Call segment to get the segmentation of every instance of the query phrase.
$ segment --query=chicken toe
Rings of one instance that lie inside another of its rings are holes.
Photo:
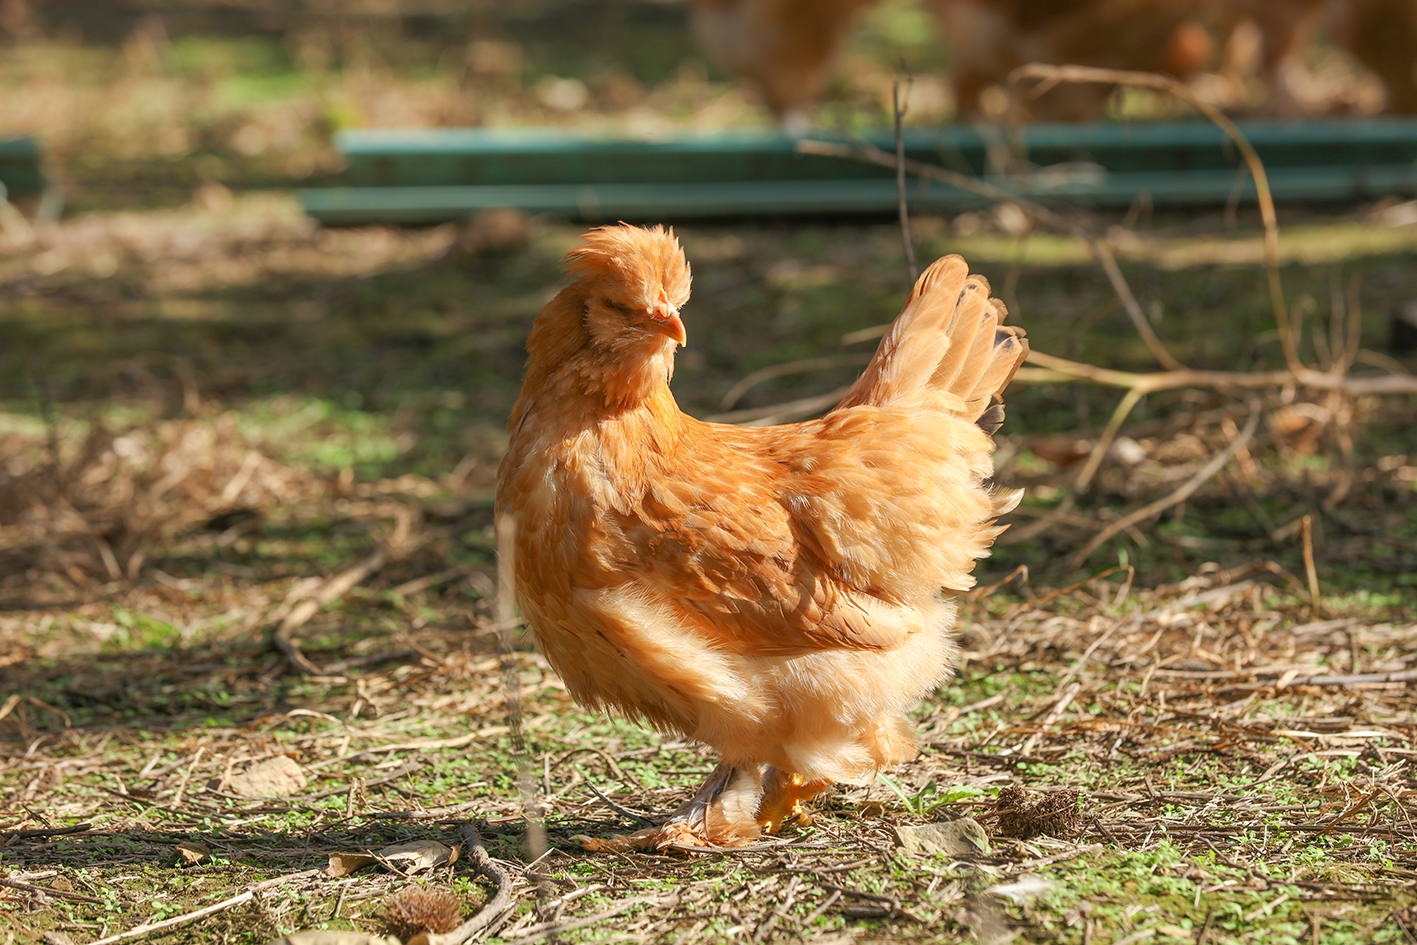
[[[808,780],[796,773],[789,774],[769,765],[763,780],[763,798],[757,812],[757,822],[764,833],[774,833],[779,831],[785,823],[793,821],[808,827],[812,821],[809,813],[802,807],[802,803],[813,798],[831,786],[832,782],[827,780]]]

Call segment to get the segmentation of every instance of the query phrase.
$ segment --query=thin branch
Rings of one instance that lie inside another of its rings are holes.
[[[753,371],[734,384],[724,395],[720,403],[720,410],[729,411],[749,389],[765,381],[794,374],[845,367],[862,367],[870,360],[870,354],[859,352],[854,354],[824,356],[799,360],[772,365]]]
[[[913,285],[919,273],[910,232],[906,193],[906,175],[904,141],[902,123],[906,108],[900,97],[900,81],[893,82],[893,102],[895,145],[895,164],[899,222],[905,257],[909,284]],[[907,92],[913,79],[907,77]]]
[[[587,778],[584,782],[591,791],[602,803],[613,811],[632,820],[637,821],[648,827],[655,826],[655,821],[618,805],[602,792]]]
[[[1367,377],[1353,377],[1301,367],[1298,371],[1242,372],[1208,371],[1189,369],[1160,372],[1136,373],[1103,368],[1050,355],[1034,350],[1028,356],[1027,363],[1037,365],[1039,369],[1022,368],[1016,375],[1017,379],[1035,383],[1080,380],[1150,393],[1186,387],[1230,388],[1243,389],[1277,388],[1292,384],[1312,389],[1341,392],[1352,396],[1417,395],[1417,376],[1392,374]]]
[[[1133,85],[1174,95],[1208,119],[1234,143],[1254,179],[1254,192],[1260,206],[1260,217],[1264,222],[1264,266],[1270,288],[1270,302],[1274,309],[1274,321],[1280,331],[1280,343],[1284,353],[1284,363],[1296,374],[1304,366],[1299,359],[1297,335],[1289,324],[1289,311],[1284,302],[1284,289],[1280,284],[1280,223],[1274,212],[1274,197],[1270,192],[1270,179],[1264,171],[1264,164],[1240,128],[1210,102],[1206,102],[1184,82],[1153,72],[1129,72],[1118,69],[1101,69],[1079,65],[1049,65],[1033,62],[1010,72],[1009,79],[1040,79],[1040,88],[1063,82],[1106,82],[1119,85]]]
[[[1312,516],[1307,514],[1302,517],[1302,551],[1309,591],[1311,608],[1315,617],[1319,616],[1321,601],[1320,588],[1317,573],[1312,538]]]
[[[919,177],[936,180],[979,195],[996,202],[1012,204],[1037,220],[1083,240],[1103,269],[1140,336],[1158,362],[1170,370],[1181,370],[1185,367],[1165,348],[1155,334],[1123,275],[1111,250],[1084,228],[1043,206],[1004,189],[949,170],[914,160],[901,160],[898,166]],[[897,158],[868,144],[845,145],[827,142],[804,140],[797,143],[797,150],[806,153],[860,160],[890,168],[897,168]]]
[[[1289,679],[1284,687],[1303,685],[1340,687],[1361,684],[1376,684],[1409,683],[1417,681],[1417,669],[1388,673],[1342,674],[1319,674],[1308,676],[1300,676]]]
[[[512,879],[508,873],[493,861],[487,852],[476,826],[470,820],[462,824],[462,834],[468,844],[473,865],[484,875],[497,883],[497,891],[474,916],[450,932],[429,934],[426,938],[427,945],[462,945],[497,920],[513,903]]]
[[[0,877],[0,886],[12,888],[38,895],[91,903],[101,904],[104,900],[81,894],[55,888],[36,885],[23,881],[5,877]]]
[[[1264,242],[1268,288],[1287,366],[1296,373],[1304,367],[1297,354],[1297,337],[1291,326],[1278,270],[1278,226],[1274,203],[1264,167],[1257,153],[1235,123],[1217,108],[1201,99],[1190,87],[1171,77],[1159,74],[1067,65],[1052,65],[1033,63],[1014,70],[1010,75],[1010,83],[1020,79],[1039,79],[1040,83],[1036,90],[1041,91],[1059,82],[1106,83],[1148,88],[1169,93],[1185,102],[1222,130],[1236,146],[1255,182],[1257,199],[1265,231]]]
[[[788,422],[824,411],[838,404],[849,389],[844,386],[828,393],[768,406],[711,415],[703,418],[709,422],[734,423],[749,425],[768,425]]]
[[[118,942],[140,937],[148,934],[188,923],[221,912],[234,908],[255,898],[254,890],[248,888],[235,896],[201,909],[152,923],[146,923],[109,937],[93,941],[88,945],[111,945]]]
[[[1080,566],[1093,551],[1112,536],[1135,523],[1151,517],[1183,501],[1217,473],[1254,434],[1258,426],[1260,411],[1256,406],[1251,412],[1250,417],[1238,438],[1188,481],[1169,495],[1139,508],[1106,526],[1069,560],[1068,569],[1074,569]]]
[[[383,566],[388,556],[387,550],[381,546],[359,562],[324,583],[318,590],[295,603],[280,624],[273,637],[273,643],[297,669],[306,674],[318,675],[324,672],[305,656],[292,635],[324,607],[340,598]]]

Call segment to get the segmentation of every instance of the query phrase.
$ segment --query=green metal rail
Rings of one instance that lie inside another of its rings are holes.
[[[0,195],[8,197],[38,193],[43,190],[45,183],[40,167],[40,148],[34,140],[29,138],[0,140],[0,184],[4,188]]]
[[[341,186],[300,192],[308,212],[325,223],[434,223],[494,207],[511,207],[590,220],[743,216],[889,214],[897,207],[893,171],[870,164],[798,152],[795,139],[771,132],[742,132],[652,140],[607,139],[549,131],[448,130],[340,132],[335,143],[348,162]],[[1254,188],[1231,141],[1209,122],[1026,126],[1007,136],[962,126],[908,132],[904,143],[908,157],[988,180],[1014,193],[1047,203],[1092,206],[1127,206],[1145,194],[1156,205],[1202,205],[1254,199]],[[1358,200],[1417,195],[1417,120],[1251,122],[1241,128],[1264,162],[1276,200],[1284,201]],[[981,205],[976,195],[945,185],[915,180],[909,190],[912,208],[944,213]],[[894,151],[894,138],[882,132],[864,137],[878,148]]]

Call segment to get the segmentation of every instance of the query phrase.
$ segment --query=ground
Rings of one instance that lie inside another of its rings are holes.
[[[962,607],[957,675],[917,710],[923,754],[873,785],[839,788],[814,803],[814,823],[744,852],[586,855],[573,837],[631,831],[686,798],[712,762],[697,745],[578,710],[528,640],[500,623],[490,496],[530,320],[559,285],[558,261],[582,227],[550,218],[419,230],[317,228],[290,194],[337,171],[329,130],[348,124],[763,122],[749,98],[699,62],[676,4],[545,3],[421,13],[291,14],[195,2],[178,6],[54,4],[2,51],[0,84],[26,90],[0,111],[0,134],[36,134],[69,205],[59,221],[7,215],[0,236],[0,910],[3,941],[92,941],[214,907],[149,939],[258,944],[302,928],[381,931],[393,896],[412,885],[450,889],[469,917],[495,892],[461,828],[470,818],[514,896],[484,934],[497,941],[1406,942],[1417,939],[1416,645],[1417,432],[1411,389],[1385,395],[1361,384],[1417,365],[1389,335],[1391,314],[1417,297],[1411,204],[1279,208],[1279,276],[1304,365],[1350,384],[1189,382],[1139,398],[1108,446],[1095,450],[1125,391],[1027,367],[1009,394],[997,479],[1029,494]],[[696,277],[674,392],[693,415],[763,415],[848,382],[907,290],[897,225],[885,221],[696,223],[677,225]],[[1070,215],[1111,247],[1162,344],[1189,367],[1254,375],[1284,367],[1254,207],[1235,211]],[[1084,244],[995,211],[911,221],[919,258],[960,251],[993,285],[1040,353],[1121,372],[1160,371]],[[862,39],[829,120],[875,122],[905,4],[890,4]],[[1012,784],[1067,807],[1078,791],[1078,824],[1026,839],[1006,837],[996,795]],[[967,817],[989,832],[988,848],[922,855],[897,847],[899,828]],[[352,856],[406,841],[460,848],[451,864],[355,867]],[[590,103],[567,115],[552,84],[581,81]],[[248,766],[283,757],[287,780],[258,781]],[[629,37],[638,55],[613,60],[603,50]],[[593,29],[593,52],[567,40]]]

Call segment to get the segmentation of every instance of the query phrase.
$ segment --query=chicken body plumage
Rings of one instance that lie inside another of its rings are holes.
[[[1000,325],[1005,310],[957,256],[942,259],[925,273],[864,374],[838,407],[817,421],[758,428],[703,423],[681,413],[668,390],[674,349],[684,336],[678,310],[688,298],[689,271],[672,233],[621,226],[594,230],[569,258],[572,281],[540,314],[531,334],[526,380],[511,419],[509,449],[499,472],[498,516],[510,524],[506,556],[526,622],[577,702],[615,710],[698,740],[720,753],[726,784],[752,796],[734,801],[723,787],[706,804],[722,823],[694,835],[721,843],[746,838],[781,821],[752,808],[773,806],[774,785],[864,781],[917,751],[904,713],[947,674],[956,650],[950,634],[956,610],[945,596],[970,588],[972,567],[1002,529],[994,520],[1019,498],[992,490],[991,433],[1003,416],[997,396],[1027,352],[1022,331]]]

